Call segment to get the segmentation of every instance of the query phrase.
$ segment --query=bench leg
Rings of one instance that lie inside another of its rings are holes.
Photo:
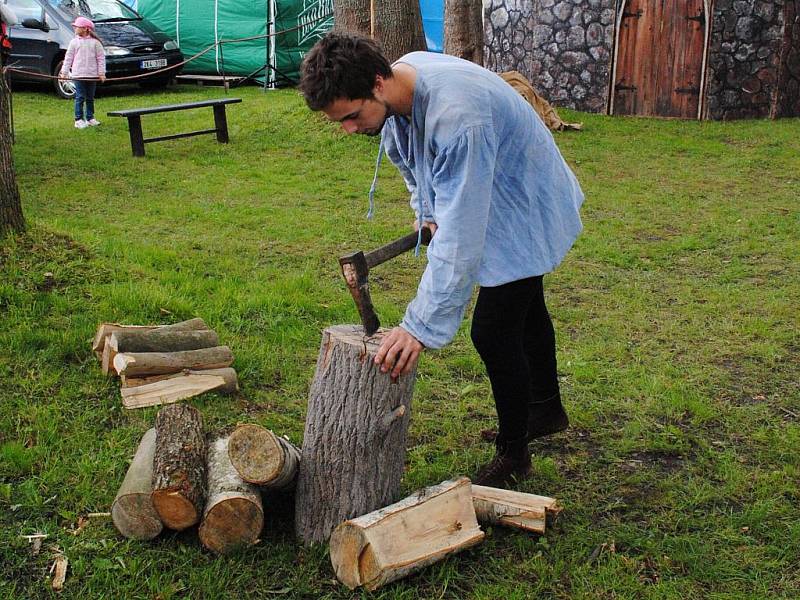
[[[143,136],[141,125],[141,117],[137,115],[128,116],[129,133],[133,156],[141,157],[145,156],[145,152]]]
[[[229,142],[226,114],[225,105],[215,105],[213,107],[216,133],[216,138],[219,143],[227,143]]]

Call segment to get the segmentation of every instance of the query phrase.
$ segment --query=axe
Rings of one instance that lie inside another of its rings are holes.
[[[367,253],[359,251],[340,257],[339,261],[345,280],[359,312],[366,336],[372,336],[380,326],[380,322],[375,312],[370,295],[368,278],[370,269],[387,261],[415,247],[418,239],[418,232],[414,232]],[[432,236],[429,227],[423,227],[421,231],[421,244],[428,245]]]

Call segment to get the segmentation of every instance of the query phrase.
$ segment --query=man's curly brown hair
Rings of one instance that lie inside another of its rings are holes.
[[[389,79],[392,75],[391,66],[376,42],[369,38],[343,33],[329,33],[312,48],[302,64],[299,88],[311,110],[318,111],[323,109],[341,97],[349,100],[372,99],[376,75]]]

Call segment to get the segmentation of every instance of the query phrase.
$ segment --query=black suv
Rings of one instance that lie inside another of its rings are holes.
[[[48,75],[57,75],[60,71],[65,52],[74,34],[71,24],[77,16],[87,17],[95,23],[95,32],[103,43],[106,55],[106,75],[109,79],[146,73],[182,62],[183,57],[175,41],[118,0],[0,0],[16,14],[17,24],[10,27],[8,32],[12,45],[7,66]],[[163,87],[179,72],[177,68],[148,78],[134,80],[144,87]],[[54,80],[55,91],[63,98],[74,98],[74,86],[70,80]],[[11,71],[12,77],[18,79],[37,79]]]

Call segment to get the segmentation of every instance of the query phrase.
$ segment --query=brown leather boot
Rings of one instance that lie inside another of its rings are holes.
[[[522,480],[530,474],[531,468],[531,459],[527,447],[527,438],[506,442],[499,437],[496,441],[496,453],[494,458],[480,469],[477,474],[472,480],[473,484],[492,487],[503,488]]]
[[[560,394],[555,395],[541,402],[531,402],[528,407],[528,442],[538,438],[566,430],[569,425],[568,417],[561,403]]]

